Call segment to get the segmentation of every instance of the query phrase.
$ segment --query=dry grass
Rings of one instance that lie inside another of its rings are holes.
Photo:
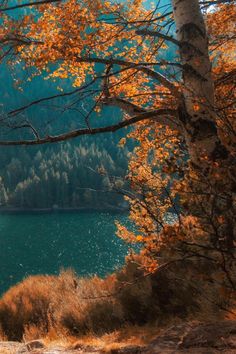
[[[152,340],[160,333],[160,328],[154,325],[138,326],[133,326],[127,325],[122,328],[114,331],[110,333],[106,333],[101,336],[97,336],[92,333],[87,334],[80,337],[79,339],[73,336],[67,335],[59,337],[54,333],[50,331],[46,335],[43,339],[43,342],[49,350],[59,346],[60,347],[64,347],[66,349],[71,349],[85,346],[90,346],[94,347],[99,348],[105,353],[110,353],[111,350],[129,346],[144,346],[148,344]],[[29,327],[29,332],[25,332],[24,336],[24,340],[27,342],[34,339],[38,339],[41,335],[40,330],[33,325]],[[0,354],[17,354],[16,350],[4,348],[0,348]]]
[[[123,319],[123,315],[120,306],[113,298],[109,296],[114,290],[115,277],[111,276],[104,280],[97,277],[86,279],[78,279],[72,271],[67,271],[61,273],[58,277],[54,276],[33,276],[26,279],[21,283],[10,289],[3,297],[0,302],[0,323],[2,326],[2,332],[9,340],[20,340],[23,338],[26,340],[36,339],[50,335],[51,339],[65,336],[83,334],[90,332],[101,333],[112,330],[120,326]]]
[[[12,345],[12,343],[4,342],[0,341],[0,353],[3,354],[18,354],[19,352],[20,345],[19,345],[16,343]]]
[[[160,331],[159,327],[154,325],[150,326],[151,325],[141,326],[133,326],[127,325],[122,328],[118,330],[103,335],[99,337],[93,335],[89,335],[81,337],[80,339],[73,342],[73,338],[71,343],[73,348],[74,347],[79,344],[84,345],[90,345],[96,347],[102,348],[103,351],[111,351],[109,350],[129,346],[143,346],[149,343],[153,339],[157,336]]]
[[[53,338],[49,335],[42,339],[44,343],[49,349],[59,346],[70,349],[86,346],[90,346],[100,348],[104,353],[108,352],[109,353],[112,349],[116,349],[129,346],[144,346],[152,340],[160,333],[160,329],[158,325],[135,326],[125,325],[124,327],[118,330],[98,336],[93,333],[89,333],[80,337],[79,339],[73,336],[67,336],[59,338]]]
[[[194,319],[202,317],[202,312],[209,319],[215,320],[219,317],[215,307],[208,303],[201,302],[199,307],[198,299],[190,282],[183,283],[185,269],[178,269],[179,280],[176,279],[176,268],[171,272],[162,273],[145,277],[135,263],[128,262],[122,270],[104,279],[96,277],[88,278],[78,278],[72,270],[64,271],[58,276],[31,276],[9,290],[0,301],[0,323],[1,329],[0,334],[4,339],[13,340],[23,340],[28,341],[43,338],[47,343],[56,342],[64,344],[73,342],[79,338],[84,343],[88,340],[89,344],[99,341],[106,342],[108,346],[118,343],[141,345],[145,343],[145,337],[149,337],[145,328],[155,328],[156,335],[157,329],[173,322],[176,318],[182,320],[192,315]]]
[[[1,354],[17,354],[17,351],[16,350],[12,351],[12,349],[2,348],[0,350],[1,350]]]
[[[7,336],[5,334],[2,328],[2,326],[0,323],[0,341],[3,341],[7,340]]]
[[[2,330],[8,339],[15,340],[21,339],[24,332],[24,327],[30,324],[36,324],[41,326],[46,333],[48,329],[48,311],[50,306],[50,302],[53,296],[53,289],[57,283],[57,278],[52,276],[37,276],[27,278],[26,280],[12,288],[4,295],[0,302],[0,321]]]

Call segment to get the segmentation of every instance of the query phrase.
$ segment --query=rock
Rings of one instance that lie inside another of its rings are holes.
[[[127,347],[115,349],[111,349],[110,353],[108,354],[142,354],[144,349],[143,347],[137,346],[127,346]]]
[[[77,350],[78,351],[81,353],[99,353],[101,349],[101,348],[96,347],[88,345],[84,345],[80,343],[75,344],[72,348],[73,350]]]
[[[152,352],[152,349],[154,354],[157,350],[161,350],[163,351],[168,349],[169,348],[171,350],[176,349],[181,341],[183,336],[186,332],[191,330],[195,324],[196,323],[182,323],[180,324],[171,326],[171,327],[164,331],[154,340],[151,343],[148,347],[148,351]]]
[[[56,346],[58,347],[53,347],[49,349],[43,350],[41,353],[41,350],[39,354],[81,354],[84,352],[67,349],[66,348],[61,346]],[[29,354],[36,354],[36,353],[38,354],[37,350],[35,353],[33,352],[27,353]],[[86,354],[88,354],[87,352]]]
[[[35,340],[31,341],[25,344],[26,347],[28,351],[35,349],[44,349],[45,347],[45,345],[39,340]]]
[[[181,344],[180,342],[179,348],[210,347],[220,349],[236,349],[236,321],[222,321],[215,323],[202,323],[197,326],[189,331],[183,338]]]
[[[145,354],[186,354],[214,354],[219,353],[219,350],[226,354],[236,354],[236,321],[218,321],[220,322],[203,323],[195,322],[185,323],[171,327],[156,338],[146,349]]]

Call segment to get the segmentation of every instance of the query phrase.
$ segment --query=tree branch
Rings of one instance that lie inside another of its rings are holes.
[[[46,97],[40,98],[29,103],[23,106],[8,112],[7,116],[12,117],[18,114],[35,105],[55,99],[61,97],[65,97],[73,95],[82,91],[90,86],[100,79],[106,80],[110,76],[117,74],[122,71],[118,71],[114,73],[105,73],[105,75],[98,76],[94,78],[88,83],[74,90],[67,92],[61,93]],[[103,84],[103,91],[106,98],[110,98],[106,102],[104,98],[104,104],[110,105],[114,105],[111,101],[115,102],[115,98],[109,97],[109,92],[107,92],[108,87],[107,86],[107,80]],[[131,63],[120,60],[115,60],[116,65],[122,65],[127,68],[122,70],[129,70],[129,66],[131,68],[139,69],[138,64]],[[161,78],[167,80],[164,76],[152,70],[147,67],[140,68],[146,72],[150,73],[150,76],[158,77],[160,82]],[[110,66],[111,64],[108,59],[100,59],[96,58],[92,59],[103,64]],[[136,106],[137,110],[132,112],[132,115],[136,114],[139,112],[145,112],[146,110],[140,107]],[[177,88],[169,80],[169,84],[171,84],[176,92],[175,96],[179,96],[179,92]],[[120,103],[120,108],[122,108],[121,105],[121,99],[118,99]],[[155,65],[155,63],[151,63],[147,65]],[[176,65],[180,65],[177,62]],[[162,64],[165,65],[165,63]]]
[[[45,4],[53,3],[57,2],[61,2],[63,0],[39,0],[41,1],[31,2],[25,3],[8,7],[2,8],[0,8],[0,12],[4,12],[21,8],[33,6],[37,6]]]
[[[65,97],[73,95],[87,88],[92,85],[95,81],[99,79],[101,77],[95,77],[95,78],[88,83],[88,84],[83,85],[83,86],[69,92],[61,93],[54,95],[46,97],[41,98],[30,102],[30,103],[25,105],[21,107],[8,112],[7,116],[10,117],[14,116],[18,114],[35,105],[61,97]]]
[[[157,31],[148,30],[146,29],[141,29],[143,30],[138,30],[137,29],[136,34],[140,35],[157,37],[171,42],[178,46],[180,45],[179,41],[176,39],[172,37],[161,33]]]
[[[117,97],[107,97],[102,100],[101,103],[106,105],[109,106],[115,106],[120,108],[124,111],[131,116],[133,116],[139,113],[143,113],[147,112],[145,109],[130,102],[124,99]]]
[[[32,125],[32,124],[27,121],[28,122],[26,122],[22,124],[13,126],[9,125],[8,127],[12,129],[13,130],[25,128],[29,128],[33,131],[32,132],[37,140],[41,139],[40,138],[39,135],[37,131]]]
[[[113,125],[103,127],[93,128],[88,128],[75,130],[62,134],[55,136],[47,136],[43,138],[35,140],[30,140],[8,141],[0,141],[0,145],[4,146],[15,145],[39,145],[49,143],[54,143],[63,141],[85,135],[93,135],[112,132],[113,133],[125,127],[127,127],[141,121],[148,120],[152,120],[162,124],[170,126],[173,130],[181,130],[180,125],[176,121],[176,117],[178,117],[176,110],[168,109],[160,109],[142,113],[129,119],[125,120]]]
[[[109,64],[114,65],[118,65],[123,66],[130,67],[130,69],[135,68],[135,69],[143,72],[147,75],[158,81],[171,91],[171,93],[176,97],[180,98],[180,93],[177,87],[169,80],[163,75],[147,67],[153,65],[153,63],[135,63],[127,61],[120,59],[114,59],[112,58],[108,59],[104,58],[84,57],[77,57],[77,62],[92,63],[99,63],[107,65]]]
[[[104,77],[103,82],[103,94],[105,98],[109,98],[110,97],[109,82],[110,75],[109,75],[112,68],[112,64],[107,65],[107,68],[106,68]]]

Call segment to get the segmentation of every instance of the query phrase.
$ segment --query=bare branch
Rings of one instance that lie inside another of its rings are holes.
[[[103,93],[105,97],[106,98],[110,97],[109,85],[109,81],[110,75],[109,75],[112,68],[112,64],[108,64],[106,69],[105,74],[103,81]]]
[[[11,126],[9,124],[9,128],[13,129],[13,130],[25,128],[30,128],[30,129],[34,135],[37,140],[39,140],[39,135],[37,131],[32,125],[31,123],[27,121],[27,122],[24,123],[19,125],[15,125]]]
[[[139,113],[143,113],[147,111],[145,109],[134,104],[124,99],[117,97],[107,97],[102,100],[102,103],[108,106],[115,106],[120,108],[131,116],[133,116]]]
[[[28,104],[26,105],[11,111],[8,113],[8,117],[14,116],[35,105],[61,97],[71,96],[87,88],[93,84],[96,80],[100,78],[101,77],[96,77],[87,84],[83,85],[83,86],[69,92],[60,93],[55,95],[50,96],[38,99],[34,101],[32,101]]]
[[[39,0],[41,1],[31,2],[25,3],[8,7],[2,8],[0,8],[0,12],[4,12],[21,8],[33,6],[37,6],[45,4],[56,3],[56,2],[60,2],[63,0]]]
[[[176,130],[181,130],[180,126],[176,120],[177,115],[177,111],[172,109],[160,109],[158,110],[154,110],[142,113],[129,119],[125,120],[113,125],[103,127],[93,128],[88,128],[75,130],[62,134],[55,136],[47,136],[43,138],[35,140],[30,140],[8,141],[0,141],[0,145],[4,146],[15,145],[39,145],[49,143],[54,143],[63,141],[85,135],[93,135],[112,132],[113,133],[121,129],[132,125],[141,121],[152,120],[162,124],[168,125],[172,128]]]
[[[179,41],[171,36],[169,36],[165,34],[163,34],[157,31],[154,31],[146,29],[141,29],[143,30],[138,30],[137,29],[136,34],[140,35],[156,37],[169,41],[173,43],[178,46],[179,46]]]
[[[232,0],[212,0],[208,1],[206,0],[202,0],[204,1],[200,1],[199,4],[204,7],[208,7],[214,5],[227,4],[228,2],[228,4],[232,3]]]

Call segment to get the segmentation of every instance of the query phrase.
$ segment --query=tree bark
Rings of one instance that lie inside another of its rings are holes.
[[[217,127],[213,80],[211,74],[211,64],[209,56],[208,40],[204,18],[201,12],[198,0],[172,0],[177,39],[179,43],[180,58],[183,69],[182,100],[179,107],[179,116],[182,126],[184,137],[188,147],[190,162],[190,173],[186,175],[187,185],[193,196],[187,201],[186,213],[198,215],[202,221],[203,228],[210,231],[213,244],[231,252],[235,249],[236,227],[236,222],[235,218],[236,210],[236,163],[235,158],[221,141]],[[208,189],[210,197],[203,196]],[[190,176],[193,171],[194,179]]]
[[[181,62],[183,69],[182,102],[180,105],[180,117],[184,130],[185,139],[188,145],[191,161],[200,166],[205,159],[211,160],[224,159],[228,158],[228,153],[226,149],[222,144],[218,136],[215,116],[214,97],[214,87],[211,72],[211,63],[209,58],[208,43],[208,39],[204,19],[200,9],[199,0],[172,0],[177,39],[179,43],[179,47]]]

